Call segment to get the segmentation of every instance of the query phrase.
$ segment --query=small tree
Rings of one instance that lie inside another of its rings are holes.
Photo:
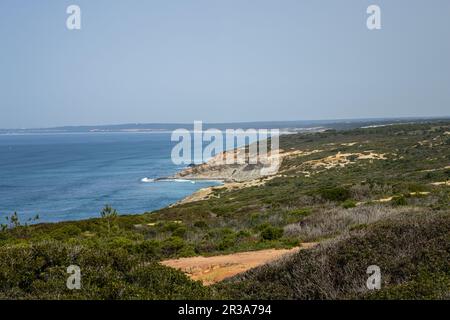
[[[108,234],[110,234],[111,230],[111,225],[117,216],[118,215],[117,211],[107,204],[102,210],[101,213],[101,218],[105,220],[107,223],[108,230]]]
[[[6,217],[6,220],[9,222],[11,230],[13,228],[17,228],[17,227],[21,226],[20,220],[18,216],[17,212],[14,212],[10,217]]]
[[[21,223],[18,215],[17,212],[15,212],[9,216],[5,217],[5,218],[8,223],[9,224],[0,224],[0,231],[5,231],[8,229],[15,229],[21,226]],[[26,227],[26,224],[25,225]]]

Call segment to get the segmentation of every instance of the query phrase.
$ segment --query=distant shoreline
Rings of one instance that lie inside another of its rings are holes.
[[[425,116],[419,117],[400,117],[378,118],[333,119],[327,120],[301,120],[279,121],[227,122],[220,123],[204,122],[205,129],[215,128],[219,129],[228,128],[232,129],[237,128],[247,129],[251,128],[258,129],[263,128],[268,129],[272,128],[285,129],[310,129],[314,127],[330,127],[334,129],[337,127],[350,127],[363,126],[373,124],[391,123],[410,122],[414,123],[424,121],[446,121],[450,119],[450,115],[446,116],[428,117]],[[94,132],[148,132],[152,133],[165,132],[171,132],[176,129],[181,128],[192,129],[192,123],[130,123],[126,124],[104,125],[57,126],[53,127],[17,128],[0,128],[0,134],[17,133],[70,133],[81,132],[85,133]]]

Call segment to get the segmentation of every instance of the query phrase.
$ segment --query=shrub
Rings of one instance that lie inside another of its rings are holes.
[[[392,202],[394,205],[398,206],[402,206],[407,205],[407,201],[405,197],[403,195],[401,196],[397,196],[393,197]]]
[[[340,187],[336,187],[332,188],[324,188],[319,190],[319,193],[322,198],[326,200],[332,201],[336,201],[341,202],[346,200],[350,198],[350,191],[347,189]]]
[[[169,221],[169,222],[164,223],[161,230],[173,233],[174,232],[181,227],[183,227],[182,224],[173,221]]]
[[[312,212],[312,210],[308,208],[303,208],[305,209],[299,209],[293,210],[289,212],[291,215],[300,216],[309,216]]]
[[[448,239],[450,228],[450,217],[448,213],[437,213],[429,214],[406,212],[400,216],[359,229],[349,238],[344,237],[328,243],[324,243],[310,250],[303,250],[291,256],[274,263],[257,268],[219,283],[214,287],[229,299],[338,299],[371,298],[419,299],[423,298],[440,299],[449,297],[449,282],[450,272],[448,266],[450,255],[450,243]],[[365,270],[375,262],[383,270],[382,291],[375,294],[365,288],[367,277]]]
[[[236,236],[238,240],[239,239],[243,239],[247,238],[251,236],[251,233],[249,231],[245,230],[242,230],[238,232]]]
[[[196,221],[193,226],[200,229],[206,229],[208,228],[208,224],[204,221]]]
[[[276,240],[282,237],[283,235],[283,230],[284,229],[271,226],[266,226],[261,232],[261,236],[263,240],[268,240],[268,241],[272,240]]]
[[[347,199],[347,200],[343,202],[342,207],[346,209],[352,208],[356,207],[356,202],[352,200]]]
[[[0,299],[87,299],[91,300],[118,299],[201,299],[211,296],[209,289],[196,282],[192,281],[180,271],[151,262],[129,254],[125,251],[120,249],[101,249],[67,245],[52,241],[26,246],[0,247]],[[82,290],[67,290],[66,283],[67,277],[66,268],[72,264],[80,266],[82,273]]]
[[[218,249],[221,250],[225,250],[231,247],[235,244],[236,240],[236,235],[232,233],[225,235],[225,236],[220,242],[218,246]]]
[[[408,191],[411,192],[424,192],[428,190],[429,189],[425,186],[417,183],[409,183],[407,186]]]
[[[143,256],[144,258],[149,259],[156,259],[160,256],[161,252],[161,246],[159,242],[155,240],[145,240],[135,247],[135,252]]]
[[[163,241],[161,249],[163,254],[170,256],[176,255],[176,254],[182,250],[185,245],[185,243],[183,239],[179,237],[173,236]]]
[[[172,236],[180,237],[181,238],[185,237],[185,236],[187,232],[187,228],[185,226],[181,226],[179,227],[172,232]]]

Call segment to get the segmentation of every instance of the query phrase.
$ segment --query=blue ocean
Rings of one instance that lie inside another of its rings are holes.
[[[16,211],[22,224],[39,214],[39,220],[31,222],[54,222],[99,217],[100,211],[106,203],[117,209],[120,214],[137,214],[165,207],[204,187],[219,184],[212,181],[169,181],[151,182],[155,178],[168,176],[184,168],[171,162],[171,150],[176,142],[171,142],[169,133],[121,133],[14,134],[10,135],[0,135],[0,223],[6,223],[6,218]]]

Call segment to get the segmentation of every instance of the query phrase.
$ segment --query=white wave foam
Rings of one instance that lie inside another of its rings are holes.
[[[193,180],[183,179],[161,179],[157,181],[168,182],[176,182],[185,183],[189,182],[193,184],[197,183]]]
[[[173,179],[174,182],[189,182],[193,184],[195,184],[195,181],[186,179]]]
[[[142,178],[141,181],[142,182],[146,183],[153,182],[154,182],[154,179],[149,178],[145,177],[146,178]]]

